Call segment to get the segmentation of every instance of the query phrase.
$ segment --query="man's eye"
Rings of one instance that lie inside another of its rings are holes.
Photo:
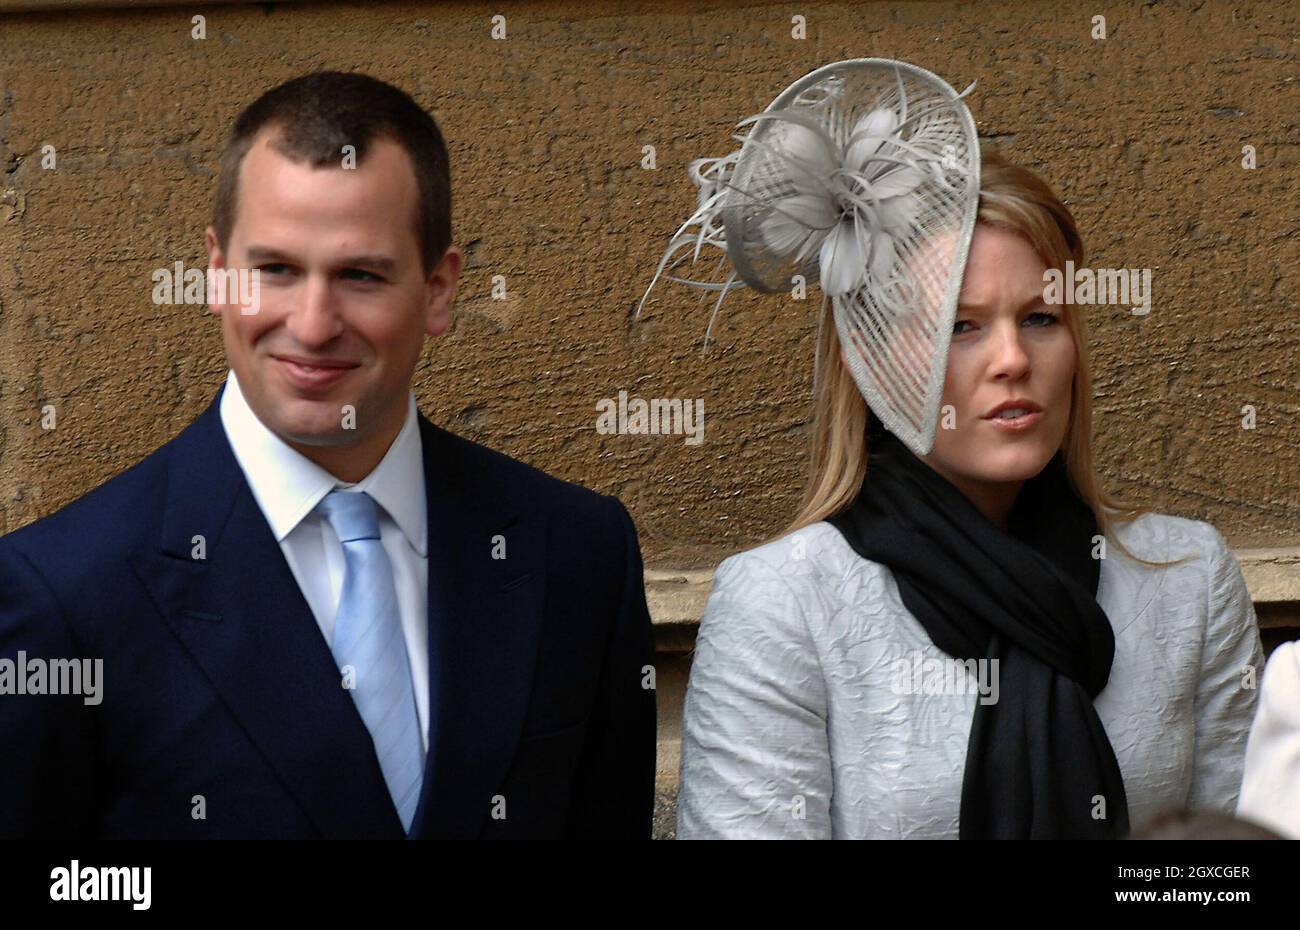
[[[347,277],[364,283],[379,282],[384,280],[380,277],[370,272],[359,269],[348,269],[343,274]]]
[[[287,270],[288,266],[283,263],[269,263],[258,266],[257,270],[261,272],[274,275],[282,271]]]

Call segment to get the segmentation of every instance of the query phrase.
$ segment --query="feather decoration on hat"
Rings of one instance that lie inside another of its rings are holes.
[[[705,333],[706,346],[719,308],[729,291],[744,285],[768,293],[790,291],[797,279],[817,284],[830,302],[846,363],[866,401],[884,426],[920,455],[932,449],[957,300],[973,231],[979,196],[979,148],[974,121],[962,99],[975,85],[958,94],[934,74],[909,64],[886,59],[857,59],[824,66],[793,83],[762,113],[740,121],[742,148],[722,157],[691,161],[687,172],[698,190],[696,211],[674,235],[637,310],[638,315],[660,277],[719,293]],[[722,252],[711,279],[680,276],[682,265],[694,265],[709,248]]]

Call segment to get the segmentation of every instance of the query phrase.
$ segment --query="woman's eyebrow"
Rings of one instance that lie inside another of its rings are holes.
[[[958,305],[958,310],[985,310],[989,309],[989,303],[981,301],[975,301],[959,300]],[[1022,311],[1041,304],[1045,302],[1043,293],[1040,290],[1025,300],[1025,302],[1017,309]]]

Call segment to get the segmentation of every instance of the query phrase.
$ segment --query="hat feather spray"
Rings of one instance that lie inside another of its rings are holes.
[[[720,293],[705,334],[706,346],[719,306],[732,289],[746,285],[762,292],[790,291],[798,274],[832,302],[833,316],[847,365],[863,397],[884,426],[918,455],[928,454],[933,445],[956,306],[977,214],[980,170],[979,145],[974,121],[963,100],[975,85],[958,94],[937,75],[908,63],[886,59],[855,59],[825,65],[788,86],[763,113],[742,120],[741,148],[723,157],[696,159],[687,170],[698,191],[697,209],[672,239],[636,313],[661,277]],[[697,263],[707,248],[721,251],[713,280],[682,277],[678,270]]]

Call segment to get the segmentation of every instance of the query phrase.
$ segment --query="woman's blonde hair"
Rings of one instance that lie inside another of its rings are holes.
[[[796,517],[779,535],[785,535],[841,513],[853,503],[866,475],[871,413],[841,357],[839,341],[828,300],[824,304],[818,357],[823,360],[815,382],[809,477]],[[1028,169],[1013,163],[994,151],[981,153],[981,191],[976,222],[1015,232],[1028,240],[1048,268],[1065,269],[1067,260],[1083,267],[1085,251],[1072,214],[1045,182]],[[1148,567],[1172,564],[1146,560],[1131,553],[1110,532],[1115,524],[1131,521],[1151,509],[1122,503],[1105,490],[1096,477],[1092,447],[1092,395],[1086,320],[1072,306],[1062,315],[1075,344],[1077,358],[1073,382],[1073,400],[1062,450],[1068,474],[1078,494],[1092,508],[1102,533],[1124,554]]]

